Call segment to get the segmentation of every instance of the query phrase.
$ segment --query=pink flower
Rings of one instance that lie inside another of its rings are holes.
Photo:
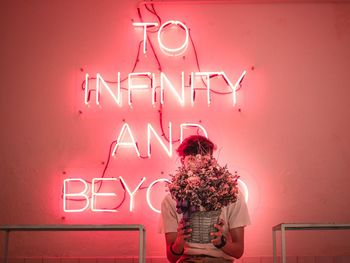
[[[179,202],[185,201],[189,201],[191,209],[198,210],[200,209],[205,211],[213,210],[217,210],[224,206],[236,201],[237,195],[237,175],[232,175],[228,170],[226,166],[222,167],[217,163],[216,159],[209,155],[197,155],[195,156],[186,156],[183,161],[183,166],[179,167],[175,175],[172,175],[172,181],[169,185],[169,190],[173,198]]]
[[[200,180],[198,176],[192,176],[188,178],[187,181],[193,184],[196,184],[200,182]]]

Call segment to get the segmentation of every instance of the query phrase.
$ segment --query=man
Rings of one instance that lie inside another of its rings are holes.
[[[187,240],[191,235],[192,229],[189,229],[186,222],[182,219],[182,214],[178,214],[176,208],[176,202],[169,193],[162,202],[161,209],[162,232],[165,233],[166,245],[166,251],[167,257],[170,262],[187,262],[228,263],[241,257],[244,251],[244,227],[250,224],[250,220],[247,207],[243,197],[240,192],[237,197],[237,201],[226,206],[221,209],[220,220],[218,224],[213,224],[217,231],[210,233],[212,238],[211,243],[204,244],[187,242]],[[189,155],[212,155],[216,146],[208,138],[198,135],[194,135],[185,139],[178,148],[177,151],[183,164],[184,158]]]

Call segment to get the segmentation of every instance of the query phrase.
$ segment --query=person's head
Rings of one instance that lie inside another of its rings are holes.
[[[216,147],[214,143],[207,138],[203,136],[199,135],[192,135],[183,140],[183,141],[177,149],[177,151],[178,155],[182,158],[189,155],[193,155],[194,156],[198,154],[203,155],[212,155],[214,150],[216,149]]]

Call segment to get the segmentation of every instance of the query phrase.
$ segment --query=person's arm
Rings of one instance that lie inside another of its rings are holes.
[[[184,246],[187,238],[191,237],[190,236],[191,229],[185,229],[182,221],[178,224],[177,232],[173,232],[165,233],[166,245],[166,250],[167,258],[170,262],[175,263],[182,255],[184,251]]]
[[[233,228],[229,230],[231,238],[231,242],[228,238],[226,241],[226,243],[223,247],[219,248],[224,251],[227,254],[237,259],[238,259],[243,255],[244,251],[244,227],[236,227],[238,228]],[[211,242],[214,244],[212,245],[220,246],[222,243],[222,226],[223,224],[218,225],[218,224],[213,225],[218,229],[218,231],[212,233],[213,238]]]
[[[225,253],[230,255],[237,259],[238,259],[243,256],[244,250],[244,227],[240,227],[236,228],[230,229],[230,234],[232,241],[233,242],[228,242],[222,249]]]

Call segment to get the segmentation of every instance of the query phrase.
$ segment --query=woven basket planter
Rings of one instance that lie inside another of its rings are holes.
[[[188,242],[197,243],[210,243],[212,238],[210,235],[211,232],[215,232],[218,230],[213,225],[219,222],[219,217],[221,213],[221,209],[216,211],[200,211],[191,213],[190,220],[189,218],[190,227],[192,230],[190,239],[188,239]]]

